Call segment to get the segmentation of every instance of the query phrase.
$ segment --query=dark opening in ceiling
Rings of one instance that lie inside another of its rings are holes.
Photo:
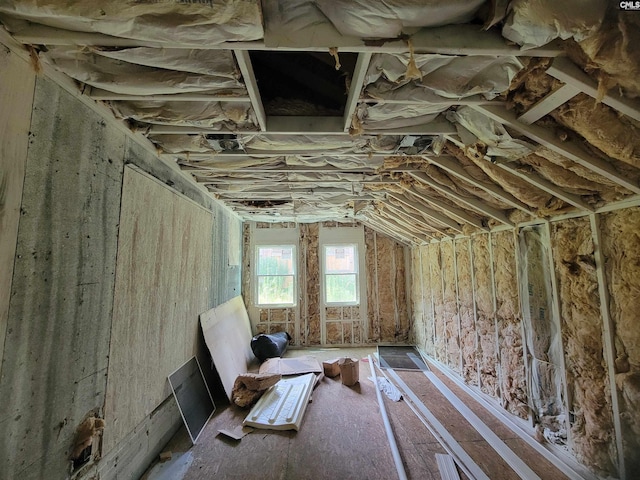
[[[343,114],[348,92],[348,86],[354,71],[357,54],[351,53],[343,53],[339,55],[340,68],[336,70],[336,60],[329,53],[313,52],[288,52],[252,51],[250,55],[266,115],[310,116],[319,115],[339,116]]]

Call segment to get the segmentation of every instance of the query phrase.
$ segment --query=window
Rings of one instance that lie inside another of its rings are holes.
[[[291,306],[295,304],[296,292],[295,286],[296,282],[295,275],[295,245],[279,245],[274,246],[268,245],[256,247],[256,253],[257,305],[282,305]]]
[[[323,252],[324,270],[324,282],[325,304],[359,305],[358,251],[356,244],[345,244],[333,245],[329,244],[324,246]]]

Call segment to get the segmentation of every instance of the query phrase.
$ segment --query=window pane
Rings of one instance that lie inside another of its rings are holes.
[[[326,303],[356,303],[358,300],[357,295],[356,278],[356,274],[348,274],[344,275],[326,275]]]
[[[325,246],[325,272],[330,274],[333,273],[356,273],[356,252],[355,245],[339,245],[337,246]]]
[[[258,275],[292,275],[294,272],[294,263],[293,246],[285,247],[278,246],[276,247],[258,247],[258,266],[257,271]]]
[[[294,304],[294,276],[268,276],[266,277],[258,277],[258,304],[262,305],[273,304]]]

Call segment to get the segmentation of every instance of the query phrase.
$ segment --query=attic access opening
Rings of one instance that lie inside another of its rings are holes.
[[[266,115],[283,116],[343,116],[349,89],[348,87],[354,72],[357,54],[353,53],[340,53],[339,58],[340,67],[336,70],[336,59],[328,52],[289,52],[251,51],[250,56]]]

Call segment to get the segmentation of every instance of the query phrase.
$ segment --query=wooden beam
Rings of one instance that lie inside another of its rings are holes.
[[[457,194],[447,187],[436,182],[423,172],[411,172],[410,175],[420,182],[426,184],[446,195],[452,197],[487,216],[491,217],[500,222],[513,227],[514,225],[506,216],[503,212],[499,210],[484,204],[476,198],[466,198]]]
[[[423,402],[397,374],[393,369],[388,369],[389,374],[396,384],[402,390],[405,397],[413,403],[425,420],[425,424],[431,433],[446,451],[453,456],[458,465],[468,478],[479,480],[489,480],[489,478],[455,439],[447,429],[426,406]]]
[[[390,193],[389,192],[388,197],[397,201],[409,207],[418,212],[425,217],[444,225],[462,234],[462,227],[457,223],[445,215],[441,213],[424,206],[401,195]]]
[[[388,210],[381,209],[379,218],[383,218],[392,223],[405,228],[405,230],[412,233],[418,238],[424,239],[425,241],[429,242],[436,237],[434,237],[422,231],[419,227],[415,225],[413,220],[400,217],[396,215],[391,214]]]
[[[428,161],[449,173],[472,184],[514,208],[518,209],[530,215],[532,214],[531,209],[527,205],[499,187],[492,183],[490,184],[480,182],[475,179],[465,171],[461,164],[452,158],[443,156],[442,158],[438,157],[429,157]]]
[[[365,217],[365,219],[361,218],[357,219],[362,223],[370,228],[376,232],[388,236],[401,243],[405,245],[411,245],[415,243],[412,239],[404,236],[397,232],[389,230],[385,227],[384,228],[381,224],[377,224],[373,221]]]
[[[387,169],[380,169],[376,170],[375,166],[369,166],[346,168],[340,168],[332,166],[309,166],[295,165],[289,166],[271,167],[267,165],[263,166],[262,165],[231,168],[227,166],[223,167],[207,166],[199,166],[179,164],[180,168],[184,171],[196,175],[211,175],[213,177],[217,175],[226,175],[236,173],[319,173],[329,174],[333,173],[337,174],[342,173],[380,175],[397,172],[405,172],[418,171],[413,167],[391,167]],[[236,160],[241,161],[242,157]]]
[[[480,229],[486,229],[482,222],[465,211],[455,206],[452,206],[440,199],[419,193],[414,189],[410,187],[404,187],[409,194],[414,196],[447,212],[450,215],[458,219],[462,223],[468,223]]]
[[[265,133],[270,134],[297,135],[344,135],[342,128],[342,118],[337,116],[268,116],[266,124],[267,126]]]
[[[250,179],[216,178],[195,178],[199,184],[223,186],[227,187],[234,186],[252,186],[256,188],[263,186],[277,186],[284,185],[292,187],[313,188],[319,185],[324,185],[328,184],[335,185],[353,184],[358,185],[389,185],[398,183],[401,181],[392,179],[386,180],[364,180],[356,181],[333,179],[335,180],[304,180],[298,181],[261,179],[257,178]]]
[[[463,345],[461,339],[461,330],[460,299],[459,295],[458,272],[457,259],[456,242],[453,238],[451,242],[452,246],[454,269],[454,279],[456,298],[456,317],[457,331],[458,335],[457,342],[459,346],[459,371],[461,375],[464,375],[464,368]]]
[[[517,454],[513,452],[501,438],[491,429],[464,403],[431,371],[425,371],[424,374],[439,391],[464,418],[500,456],[517,474],[522,480],[540,480],[540,478]]]
[[[344,111],[344,115],[342,120],[343,132],[349,132],[352,120],[352,117],[354,113],[363,88],[366,74],[370,61],[372,53],[368,52],[363,52],[358,54],[353,76],[352,77],[349,92]]]
[[[518,121],[528,125],[533,123],[546,115],[578,94],[580,90],[573,86],[567,84],[548,94],[533,105],[523,114],[518,117]]]
[[[451,25],[420,30],[411,36],[415,53],[430,53],[450,55],[481,55],[510,56],[553,57],[565,54],[560,41],[555,41],[541,47],[523,50],[517,45],[508,43],[497,30],[483,31],[475,25]],[[171,48],[228,50],[230,49],[242,51],[255,50],[281,51],[314,51],[326,53],[328,45],[283,46],[267,47],[263,41],[207,43],[189,44],[174,42],[144,41],[118,37],[97,33],[77,32],[39,25],[31,24],[13,35],[20,43],[38,45],[88,45],[122,47],[138,47],[138,46]],[[407,53],[407,46],[405,40],[394,40],[386,42],[382,45],[373,45],[359,39],[350,42],[340,35],[336,35],[336,39],[333,45],[340,46],[340,52]]]
[[[511,128],[555,152],[560,154],[573,161],[636,193],[640,193],[640,188],[637,183],[615,169],[612,164],[604,160],[591,156],[574,142],[563,142],[555,136],[553,132],[535,124],[529,125],[523,124],[517,120],[514,113],[502,107],[488,106],[470,106],[475,110]]]
[[[505,407],[502,392],[503,385],[502,382],[502,371],[500,359],[499,329],[499,325],[497,313],[498,309],[497,304],[495,265],[493,247],[493,235],[491,231],[487,235],[489,256],[490,272],[493,310],[492,314],[493,318],[495,348],[494,365],[497,383],[497,393],[501,407]]]
[[[412,243],[429,243],[431,239],[423,235],[419,235],[415,233],[415,232],[396,220],[390,219],[379,214],[375,216],[375,221],[380,222],[388,228],[393,231],[397,230],[412,238]],[[421,241],[417,242],[416,239]]]
[[[443,97],[433,99],[429,99],[428,103],[431,105],[455,106],[472,105],[482,105],[489,104],[493,105],[497,104],[504,105],[505,102],[498,100],[487,100],[483,95],[475,95],[464,98],[448,99]],[[389,98],[385,98],[384,95],[376,98],[362,98],[358,101],[362,103],[373,104],[406,105],[414,105],[421,102],[418,99],[404,100]]]
[[[525,172],[515,167],[510,159],[502,158],[497,158],[495,164],[501,168],[544,191],[564,201],[569,204],[574,206],[581,210],[592,211],[595,209],[582,200],[580,196],[563,191],[561,188],[534,172]]]
[[[262,101],[257,84],[256,78],[254,73],[252,64],[247,50],[234,49],[233,52],[235,56],[251,101],[252,106],[261,130],[265,131],[267,127],[266,124],[266,117]]]
[[[561,81],[576,88],[590,96],[597,99],[599,98],[597,83],[569,59],[565,58],[557,58],[547,70],[548,74]],[[640,121],[640,102],[635,99],[625,98],[618,93],[612,90],[604,95],[601,102],[607,105],[637,121]]]
[[[369,201],[380,200],[380,198],[372,196],[359,196],[346,193],[346,194],[334,197],[318,199],[316,198],[306,198],[300,195],[301,192],[290,191],[286,192],[269,192],[268,195],[263,192],[258,197],[247,196],[247,192],[238,192],[238,195],[235,195],[230,192],[217,193],[209,192],[223,201],[226,200],[243,202],[256,201],[280,201],[301,200],[316,203],[325,203],[330,204],[343,203],[351,201]]]
[[[250,103],[251,99],[247,96],[235,96],[198,93],[156,94],[152,95],[126,94],[116,93],[94,87],[90,87],[88,94],[93,100],[128,101],[170,101],[174,102],[178,101],[191,102],[239,102]]]
[[[430,224],[425,222],[426,219],[421,216],[418,218],[391,203],[383,202],[382,204],[384,208],[397,215],[406,222],[410,222],[419,229],[419,225],[424,223],[434,230],[445,236],[449,236],[445,231]],[[425,235],[435,239],[433,235],[425,232]]]
[[[616,355],[615,340],[615,327],[609,310],[610,298],[605,272],[605,259],[602,248],[599,216],[592,213],[589,217],[594,249],[594,256],[598,286],[599,300],[601,317],[603,321],[602,329],[604,344],[603,353],[607,371],[611,401],[618,465],[618,478],[626,478],[626,471],[622,427],[620,417],[620,402],[618,396],[618,388],[615,379],[616,375],[615,364]]]

